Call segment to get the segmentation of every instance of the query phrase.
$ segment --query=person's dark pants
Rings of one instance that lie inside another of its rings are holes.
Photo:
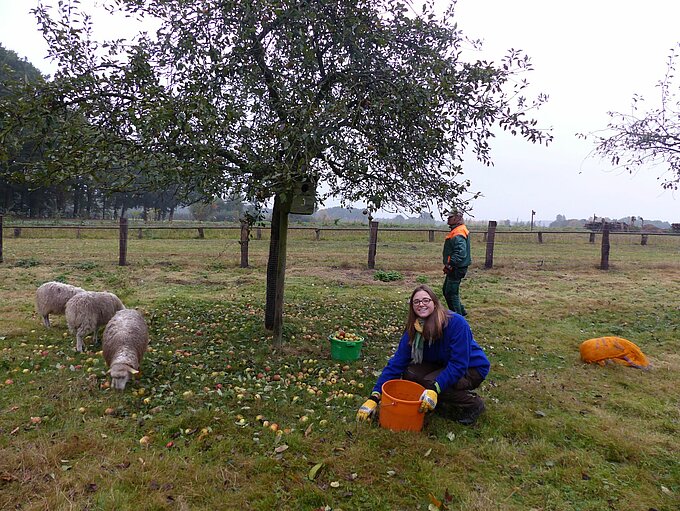
[[[461,315],[466,316],[467,314],[466,310],[460,299],[459,291],[461,282],[467,272],[467,267],[463,268],[455,268],[453,272],[446,277],[444,282],[442,291],[449,309]]]
[[[464,416],[468,412],[479,410],[484,408],[484,403],[481,397],[471,391],[480,386],[484,379],[475,368],[470,368],[459,380],[455,385],[444,390],[438,397],[438,402],[437,409],[441,405],[454,407],[459,409]],[[404,379],[416,382],[429,389],[434,383],[435,379],[443,369],[441,365],[429,363],[410,364],[403,375]]]

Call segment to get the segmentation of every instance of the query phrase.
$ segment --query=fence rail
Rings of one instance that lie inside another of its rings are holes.
[[[28,224],[12,225],[5,224],[4,229],[13,229],[16,237],[20,237],[22,229],[73,230],[118,230],[121,226],[113,223],[109,225],[79,225],[75,224],[53,225],[32,225]],[[552,229],[527,231],[528,230],[508,230],[495,228],[496,235],[513,234],[536,236],[539,241],[545,236],[556,234],[587,235],[591,237],[602,234],[602,231],[576,230],[556,230]],[[129,229],[153,230],[241,230],[241,226],[232,226],[205,224],[189,226],[183,225],[141,225],[128,223]],[[363,227],[299,226],[290,226],[288,230],[303,230],[321,232],[325,231],[334,232],[369,232],[370,228],[367,224]],[[619,231],[610,231],[610,236],[659,236],[680,237],[680,233],[671,232]],[[408,228],[394,227],[381,227],[380,232],[397,232],[432,233],[449,234],[449,229]],[[488,229],[482,230],[470,229],[470,234],[480,234],[484,235],[488,234]],[[269,226],[253,227],[253,229],[269,230]]]
[[[77,239],[81,237],[81,231],[106,230],[118,231],[119,245],[119,265],[123,266],[127,264],[128,235],[130,231],[137,233],[137,238],[143,239],[145,232],[158,230],[197,231],[197,239],[204,239],[206,230],[232,230],[240,232],[239,244],[241,245],[241,267],[248,267],[248,244],[251,239],[261,240],[263,231],[269,231],[269,226],[258,226],[250,228],[244,223],[239,226],[205,224],[183,225],[142,225],[129,223],[128,218],[121,218],[119,223],[103,225],[81,225],[77,224],[49,225],[31,224],[3,225],[3,216],[0,214],[0,263],[3,263],[3,234],[5,230],[12,233],[14,238],[22,238],[22,230],[75,230]],[[589,243],[594,244],[597,236],[601,237],[601,252],[600,269],[607,270],[612,238],[640,237],[640,245],[646,246],[650,237],[680,238],[680,233],[673,232],[611,231],[607,228],[596,232],[585,230],[580,231],[570,230],[498,230],[496,221],[490,221],[486,230],[471,230],[469,234],[482,237],[486,247],[485,268],[493,268],[494,246],[506,242],[502,239],[507,236],[534,237],[538,244],[547,243],[550,237],[567,235],[588,236]],[[327,226],[290,226],[289,231],[314,231],[314,240],[319,241],[323,232],[334,232],[343,233],[354,232],[365,233],[368,237],[368,268],[374,269],[379,234],[385,235],[389,233],[418,233],[427,234],[427,242],[434,242],[437,235],[442,236],[448,234],[449,230],[429,228],[397,227],[384,227],[379,229],[379,222],[372,221],[368,226],[345,227]]]

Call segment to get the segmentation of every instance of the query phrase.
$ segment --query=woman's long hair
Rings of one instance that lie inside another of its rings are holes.
[[[424,319],[423,336],[424,340],[435,341],[441,339],[443,331],[449,320],[449,313],[447,308],[443,306],[434,291],[428,286],[423,284],[416,287],[409,298],[409,311],[405,328],[409,336],[409,344],[414,339],[416,330],[414,324],[418,317],[415,312],[412,303],[414,295],[420,291],[425,291],[433,301],[434,306],[434,310],[431,315]]]

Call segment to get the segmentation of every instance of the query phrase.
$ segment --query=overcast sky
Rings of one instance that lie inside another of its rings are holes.
[[[555,140],[550,146],[535,146],[520,139],[509,137],[499,138],[493,148],[494,167],[488,168],[469,161],[465,167],[474,189],[481,191],[485,197],[476,201],[473,212],[477,219],[529,219],[533,208],[538,219],[553,220],[558,213],[570,218],[585,218],[594,215],[619,218],[631,215],[680,223],[680,194],[662,190],[657,179],[662,172],[659,168],[631,175],[611,168],[607,162],[591,156],[592,143],[575,138],[575,133],[596,131],[605,127],[608,120],[607,111],[629,111],[633,94],[641,93],[650,101],[658,97],[655,85],[664,76],[669,49],[680,41],[680,0],[573,0],[567,1],[523,0],[460,0],[457,5],[458,26],[467,34],[485,40],[484,58],[499,59],[508,48],[523,49],[531,58],[535,70],[527,75],[534,89],[547,93],[551,99],[535,114],[541,125],[552,127]]]
[[[493,167],[485,167],[468,158],[464,166],[466,177],[472,181],[471,190],[482,192],[483,196],[475,201],[471,213],[477,220],[529,220],[533,208],[537,220],[554,220],[559,213],[569,218],[587,218],[593,215],[620,218],[631,215],[680,223],[680,193],[662,190],[658,181],[663,169],[650,169],[632,176],[610,167],[607,162],[591,155],[593,143],[577,139],[576,133],[597,131],[607,125],[607,111],[629,111],[633,94],[640,93],[652,104],[659,97],[655,85],[664,76],[669,49],[680,41],[680,0],[572,0],[565,2],[538,0],[458,0],[457,17],[459,26],[467,36],[484,39],[484,51],[474,57],[497,61],[511,48],[524,50],[532,59],[534,70],[527,75],[534,92],[546,92],[551,98],[535,115],[541,126],[552,127],[555,140],[549,147],[533,145],[520,139],[500,134],[492,144]],[[29,10],[38,3],[34,0],[0,0],[0,43],[31,62],[45,73],[54,73],[54,66],[45,59],[47,47]],[[120,30],[122,24],[118,21],[104,28],[109,36]],[[107,18],[98,16],[94,21],[98,27]],[[95,0],[82,0],[82,4],[101,3]]]

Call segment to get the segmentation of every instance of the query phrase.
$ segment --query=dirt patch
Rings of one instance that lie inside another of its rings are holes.
[[[158,261],[160,262],[152,263],[152,266],[161,267],[166,267],[175,266],[178,264],[177,263],[170,261]]]
[[[303,276],[316,278],[328,281],[335,285],[372,285],[401,287],[405,286],[411,288],[419,284],[418,277],[425,275],[428,279],[426,283],[432,287],[438,288],[444,280],[437,275],[432,275],[421,272],[410,271],[400,272],[403,276],[403,280],[388,282],[384,282],[374,279],[375,270],[363,269],[353,269],[320,267],[322,268],[296,268],[287,270],[287,275],[292,276]]]
[[[315,358],[319,358],[323,356],[323,352],[321,347],[315,344],[297,345],[293,345],[286,343],[281,347],[276,350],[284,357],[290,356],[300,358],[305,358],[310,357]]]
[[[221,281],[219,282],[212,281],[202,278],[197,277],[195,278],[173,278],[166,278],[161,280],[167,284],[181,285],[184,286],[200,286],[221,287],[225,287],[225,283]]]
[[[334,282],[342,284],[355,283],[368,284],[376,282],[373,278],[374,270],[350,269],[320,267],[315,268],[295,268],[287,270],[287,274],[291,276],[305,276],[317,278],[322,280],[326,280],[330,279]]]

